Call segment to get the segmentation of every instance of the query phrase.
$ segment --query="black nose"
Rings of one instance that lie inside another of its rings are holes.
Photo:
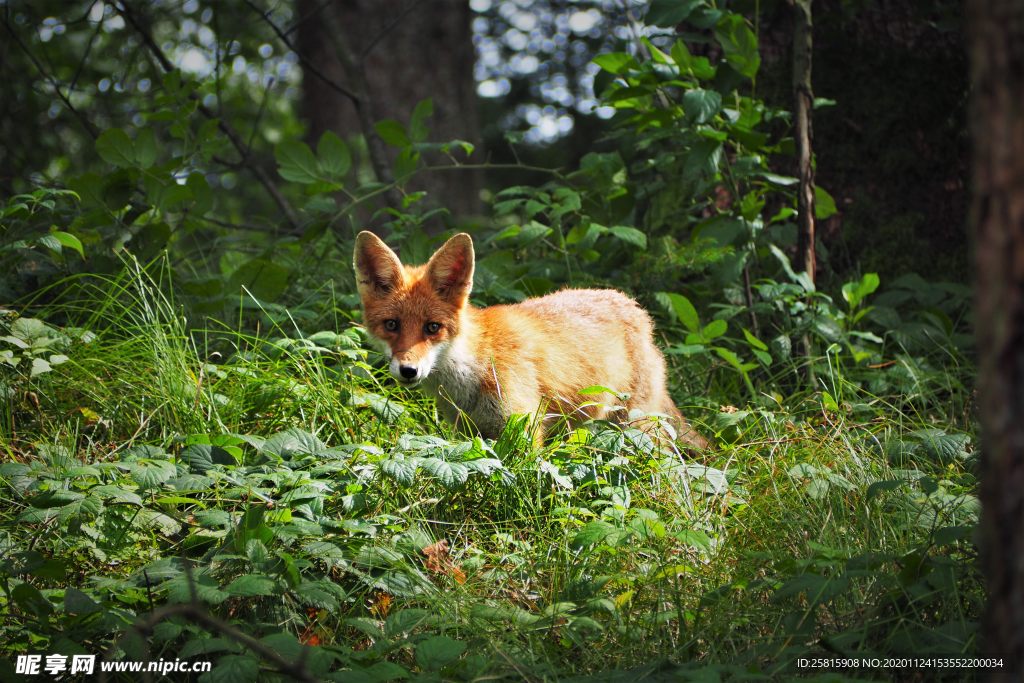
[[[416,377],[418,373],[417,367],[413,366],[404,366],[400,366],[400,373],[402,377],[408,379],[412,379]]]

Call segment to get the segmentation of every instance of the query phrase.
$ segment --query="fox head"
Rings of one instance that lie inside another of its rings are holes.
[[[356,237],[354,255],[354,267],[364,312],[364,321],[372,340],[390,359],[390,375],[403,386],[414,387],[425,379],[447,353],[460,331],[472,286],[474,266],[474,251],[471,237],[463,232],[453,236],[422,266],[403,266],[395,252],[374,234],[364,230]]]

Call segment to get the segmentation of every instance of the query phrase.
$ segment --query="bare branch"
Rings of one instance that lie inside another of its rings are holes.
[[[238,152],[241,157],[239,164],[249,169],[278,205],[292,229],[299,229],[301,222],[294,210],[271,178],[259,164],[238,132],[222,119],[218,119],[218,126]],[[120,14],[135,30],[166,72],[174,71],[174,67],[161,48],[155,42],[144,17],[137,15],[128,0],[124,0],[115,6]],[[193,92],[189,97],[198,103],[196,108],[206,117],[211,120],[219,118],[201,102],[197,93]],[[214,159],[221,163],[232,164],[219,159]]]
[[[73,91],[82,72],[95,41],[103,25],[102,21],[98,22],[95,30],[90,38],[82,58],[79,64],[69,87],[69,91]],[[89,11],[91,12],[92,5],[90,5]]]
[[[390,185],[394,183],[394,177],[387,156],[385,145],[378,133],[374,124],[376,117],[368,83],[362,61],[357,59],[348,40],[347,34],[333,11],[326,11],[323,15],[326,32],[335,50],[336,55],[352,86],[359,99],[354,103],[361,130],[366,141],[370,159],[378,181]],[[387,194],[388,203],[393,209],[401,206],[402,196],[394,187]]]
[[[359,101],[360,97],[350,90],[326,76],[304,57],[301,53],[289,40],[286,33],[282,32],[270,18],[268,12],[264,12],[251,0],[245,0],[248,6],[262,17],[265,22],[269,25],[286,47],[296,54],[306,71],[317,77],[334,90],[355,102]],[[328,3],[324,2],[318,9],[322,8]]]
[[[362,63],[365,58],[372,50],[379,41],[396,26],[400,23],[405,16],[421,1],[419,0],[412,0],[402,12],[375,37],[368,44],[359,55],[359,62]]]
[[[335,0],[325,0],[323,2],[307,14],[294,23],[291,27],[284,31],[284,35],[289,35],[297,29],[308,20],[316,15],[327,5]]]
[[[321,683],[321,680],[312,674],[301,660],[297,662],[290,661],[263,643],[238,630],[210,614],[200,606],[193,595],[193,602],[179,605],[170,605],[152,614],[149,618],[136,622],[133,629],[146,636],[150,636],[155,626],[170,617],[177,615],[185,616],[205,627],[220,634],[225,637],[238,643],[274,665],[280,673],[305,683]],[[189,583],[191,590],[196,591],[189,575]]]
[[[65,105],[80,122],[87,132],[93,139],[97,139],[99,134],[85,116],[74,107],[67,96],[63,93],[61,84],[52,76],[47,72],[35,56],[10,25],[6,14],[3,22],[5,27],[12,37],[18,44],[42,76],[51,83],[57,95]]]

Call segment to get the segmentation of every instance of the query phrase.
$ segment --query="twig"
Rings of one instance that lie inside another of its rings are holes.
[[[421,1],[419,0],[412,0],[402,12],[375,37],[370,42],[362,51],[359,56],[360,66],[367,55],[368,55],[379,41],[396,26],[400,23],[405,16]]]
[[[80,122],[93,139],[97,139],[99,135],[86,117],[73,106],[68,98],[62,91],[60,83],[46,71],[28,47],[21,39],[10,25],[5,14],[3,25],[25,53],[41,75],[53,85],[55,92],[64,104]]]
[[[343,26],[339,22],[334,12],[328,11],[323,13],[325,27],[329,39],[334,47],[336,55],[358,99],[353,101],[362,132],[366,141],[370,159],[378,181],[390,185],[395,181],[387,155],[385,145],[377,132],[375,125],[375,110],[363,64],[354,54]],[[396,188],[388,191],[387,196],[388,204],[395,209],[401,206],[402,197]]]
[[[268,81],[255,119],[247,146],[247,154],[251,153],[252,144],[255,137],[260,119],[264,111],[269,92],[275,81],[275,80],[272,76]]]
[[[90,39],[74,76],[69,87],[69,91],[74,90],[78,80],[83,70],[96,38],[98,35],[103,25],[103,21],[99,21],[94,32]],[[90,3],[89,9],[90,13],[93,5]]]
[[[335,0],[325,0],[323,2],[307,14],[294,23],[291,27],[284,31],[284,35],[289,35],[297,29],[308,20],[313,17],[323,9],[327,5]]]
[[[359,96],[347,88],[326,76],[309,61],[289,40],[286,33],[282,32],[270,18],[268,12],[264,12],[250,0],[246,0],[246,4],[254,11],[258,13],[272,29],[289,50],[296,54],[306,71],[317,77],[330,87],[354,102],[360,100]],[[322,8],[329,3],[325,2],[318,9]]]
[[[147,619],[137,622],[133,629],[145,635],[152,634],[154,626],[172,616],[180,615],[187,617],[233,641],[237,642],[274,665],[280,673],[305,683],[320,683],[320,679],[313,675],[302,662],[292,662],[261,642],[238,630],[210,614],[198,605],[198,601],[185,604],[168,606],[153,614]],[[188,571],[190,588],[195,592],[194,583],[191,579],[191,571]],[[117,649],[108,650],[108,654]]]
[[[746,300],[752,324],[754,336],[760,338],[757,320],[753,307],[752,291],[749,270],[749,263],[745,263],[743,270]]]
[[[271,232],[277,232],[273,227],[263,227],[247,224],[238,224],[220,220],[207,215],[202,217],[202,220],[215,224],[222,227],[241,230],[264,233]]]
[[[227,123],[222,119],[218,119],[218,127],[226,136],[241,156],[239,164],[248,168],[267,191],[278,206],[293,229],[300,229],[301,222],[290,204],[264,169],[258,164],[240,135]],[[125,1],[115,5],[119,13],[137,32],[165,72],[173,71],[174,67],[161,48],[157,45],[148,29],[129,3]],[[197,108],[203,115],[212,120],[217,119],[214,113],[201,102],[197,93],[191,92],[190,98],[198,103]]]

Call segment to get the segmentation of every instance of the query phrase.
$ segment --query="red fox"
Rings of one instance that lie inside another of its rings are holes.
[[[404,387],[422,386],[435,397],[446,420],[489,438],[498,438],[509,416],[544,411],[535,441],[542,444],[546,431],[565,417],[576,424],[593,418],[625,422],[631,409],[668,415],[682,447],[704,449],[708,442],[687,424],[666,391],[666,362],[653,342],[653,320],[630,298],[614,290],[568,289],[515,304],[476,308],[469,303],[474,271],[474,250],[471,237],[463,232],[450,238],[424,266],[403,266],[395,253],[375,235],[365,231],[356,236],[354,266],[364,311],[364,320],[371,342],[390,359],[389,374]],[[623,404],[611,393],[582,396],[577,392],[596,384],[630,396]]]

